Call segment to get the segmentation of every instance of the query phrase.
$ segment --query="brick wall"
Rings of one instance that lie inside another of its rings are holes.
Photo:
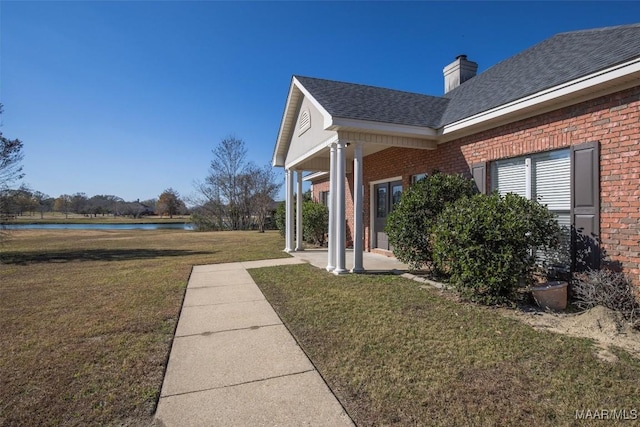
[[[437,170],[446,173],[464,173],[470,176],[470,165],[488,161],[487,175],[490,180],[490,162],[500,159],[515,157],[533,153],[568,147],[590,141],[600,141],[600,189],[601,201],[600,226],[602,246],[613,261],[619,262],[636,283],[640,283],[640,86],[630,89],[595,99],[441,144],[434,150],[423,150],[400,148],[390,148],[365,157],[363,161],[365,191],[364,201],[365,248],[369,251],[370,219],[370,182],[401,176],[404,189],[410,185],[412,175]],[[353,229],[353,207],[352,203],[353,175],[349,174],[347,178],[347,207],[348,237]],[[314,199],[318,200],[319,192],[328,190],[328,182],[314,184]]]

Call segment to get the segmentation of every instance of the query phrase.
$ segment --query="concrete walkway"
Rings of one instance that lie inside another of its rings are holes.
[[[269,304],[247,271],[251,268],[308,263],[324,269],[327,262],[327,249],[312,250],[292,253],[292,258],[197,266],[193,268],[180,315],[154,422],[158,426],[352,426],[353,423],[315,368]],[[369,273],[389,272],[400,273],[407,267],[394,259],[376,254],[364,253],[364,266]],[[350,250],[347,255],[347,268],[351,268],[352,256]]]
[[[315,368],[264,297],[246,269],[269,266],[305,263],[297,257],[271,260],[201,266],[194,267],[189,281],[168,364],[155,418],[155,425],[164,426],[353,426],[352,422]]]

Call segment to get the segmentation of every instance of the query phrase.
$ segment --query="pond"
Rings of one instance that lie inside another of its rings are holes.
[[[7,224],[5,228],[12,230],[43,229],[60,229],[83,230],[161,230],[165,229],[180,230],[194,230],[193,224],[187,223],[143,223],[137,224],[133,223],[121,224],[113,223],[115,224],[105,223],[96,224],[88,223],[66,224],[55,223],[43,224]]]

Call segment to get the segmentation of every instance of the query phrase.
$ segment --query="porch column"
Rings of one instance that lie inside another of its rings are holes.
[[[363,263],[363,178],[362,155],[362,146],[360,142],[356,142],[354,148],[354,159],[353,163],[354,179],[354,230],[353,253],[354,258],[352,273],[359,273],[364,272]]]
[[[302,171],[297,171],[297,183],[296,200],[297,204],[296,221],[296,251],[304,251],[303,242],[303,217],[302,213],[303,209],[302,177]]]
[[[336,145],[336,172],[335,176],[336,186],[336,198],[335,219],[336,223],[335,227],[336,231],[335,235],[336,267],[333,271],[334,274],[342,274],[348,272],[345,268],[346,242],[346,209],[345,199],[346,165],[346,143],[343,141],[338,141]]]
[[[292,252],[293,250],[294,217],[293,212],[293,171],[287,168],[286,172],[286,219],[285,242],[285,252]]]
[[[330,172],[329,176],[330,178],[329,201],[328,200],[329,208],[328,242],[328,261],[326,269],[328,271],[333,271],[336,265],[335,258],[335,228],[336,222],[334,219],[336,208],[336,181],[335,177],[336,173],[336,143],[330,143]]]

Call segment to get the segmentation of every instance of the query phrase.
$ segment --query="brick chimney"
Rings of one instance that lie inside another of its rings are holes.
[[[450,64],[443,69],[444,79],[444,88],[446,93],[454,89],[466,81],[472,78],[476,75],[478,64],[468,60],[466,55],[458,55],[455,61]]]

